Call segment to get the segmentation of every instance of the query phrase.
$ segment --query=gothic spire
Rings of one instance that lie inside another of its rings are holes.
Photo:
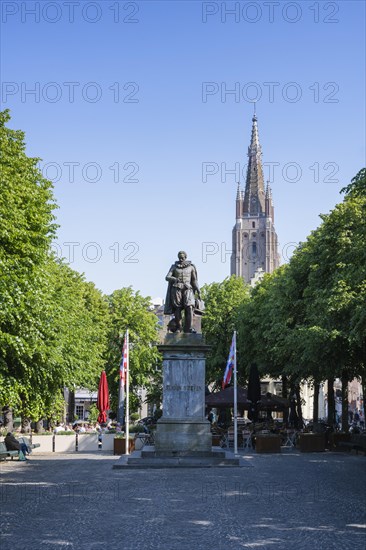
[[[243,210],[244,214],[254,215],[258,215],[265,212],[265,198],[263,174],[262,161],[261,154],[262,156],[261,147],[259,141],[257,121],[256,113],[254,113],[252,120],[252,126],[251,141],[248,150],[248,163],[244,201],[244,206]]]
[[[267,180],[266,185],[265,198],[267,199],[271,199],[272,197],[272,191],[271,189],[269,180]]]
[[[240,219],[242,210],[242,192],[240,188],[240,182],[238,182],[238,185],[236,199],[236,218],[237,220]]]
[[[238,184],[237,191],[236,200],[240,200],[241,198],[240,182],[238,182],[237,186]]]
[[[266,216],[271,218],[273,223],[274,219],[274,210],[272,196],[272,192],[269,181],[267,181],[265,197],[265,212]]]

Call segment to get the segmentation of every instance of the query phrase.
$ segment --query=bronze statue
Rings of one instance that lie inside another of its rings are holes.
[[[196,333],[195,329],[192,327],[193,317],[193,313],[196,303],[195,291],[197,293],[197,297],[200,301],[200,290],[198,284],[196,267],[191,262],[187,260],[187,253],[181,250],[178,254],[178,260],[171,267],[165,279],[169,282],[165,303],[164,314],[174,314],[174,323],[172,319],[169,327],[173,332],[178,331],[182,332],[182,312],[184,309],[184,333]]]

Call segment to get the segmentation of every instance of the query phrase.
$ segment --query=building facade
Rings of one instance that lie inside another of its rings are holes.
[[[262,153],[258,135],[257,117],[255,113],[252,120],[252,129],[250,145],[248,149],[248,163],[245,190],[241,190],[239,182],[236,199],[236,222],[233,229],[232,240],[231,273],[244,278],[247,283],[260,279],[263,273],[272,273],[279,265],[278,240],[274,225],[274,210],[271,189],[268,182],[265,190],[262,160]]]

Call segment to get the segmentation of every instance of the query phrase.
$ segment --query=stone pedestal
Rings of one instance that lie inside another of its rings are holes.
[[[209,422],[205,418],[205,356],[210,347],[205,344],[201,334],[168,333],[163,335],[162,342],[158,349],[163,355],[163,415],[158,422],[155,437],[155,446],[145,447],[140,451],[136,451],[130,456],[124,456],[112,467],[116,469],[135,468],[182,468],[235,467],[244,466],[243,461],[218,448],[212,448],[212,439]]]
[[[202,455],[211,453],[212,443],[210,424],[205,418],[205,356],[209,348],[205,344],[201,334],[193,334],[175,333],[166,335],[163,344],[158,347],[163,355],[163,417],[158,421],[155,439],[155,450],[156,456],[173,456]]]

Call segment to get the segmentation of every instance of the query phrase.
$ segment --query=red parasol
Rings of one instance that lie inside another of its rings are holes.
[[[107,411],[110,407],[109,398],[109,392],[107,379],[105,371],[102,371],[99,383],[98,392],[97,403],[97,407],[100,413],[98,417],[98,423],[105,423],[107,420]]]

